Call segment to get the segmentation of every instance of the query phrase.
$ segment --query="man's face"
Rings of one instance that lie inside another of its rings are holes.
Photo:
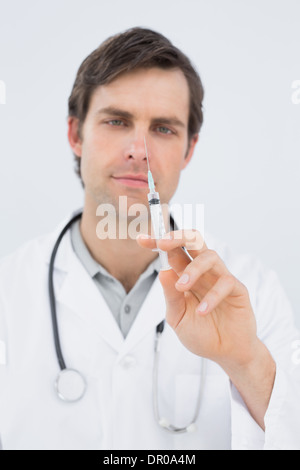
[[[154,181],[162,203],[168,203],[176,191],[181,171],[188,163],[192,155],[198,136],[193,139],[189,147],[188,136],[189,102],[189,90],[187,80],[180,69],[164,70],[158,68],[138,70],[121,76],[109,84],[99,86],[92,95],[87,115],[81,133],[82,139],[75,142],[70,137],[75,120],[69,119],[69,139],[75,154],[81,157],[81,173],[87,194],[97,205],[103,203],[112,203],[118,210],[119,196],[127,195],[129,208],[133,203],[142,203],[147,205],[148,184],[129,181],[130,176],[144,175],[147,179],[147,165],[144,141],[145,136],[149,157],[150,165]]]

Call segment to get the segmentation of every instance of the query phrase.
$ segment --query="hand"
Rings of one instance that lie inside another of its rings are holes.
[[[208,249],[199,232],[185,230],[168,233],[166,239],[158,240],[158,248],[168,252],[169,262],[172,269],[160,272],[159,278],[164,290],[167,310],[166,315],[167,321],[174,330],[183,344],[193,353],[212,360],[220,365],[228,375],[239,391],[247,406],[250,413],[259,425],[264,429],[264,418],[270,399],[275,379],[276,365],[270,353],[262,342],[257,338],[255,317],[251,305],[247,288],[236,278],[229,271],[222,260],[216,252]],[[137,238],[139,245],[149,249],[156,248],[156,240]],[[189,248],[192,262],[180,247]],[[179,278],[184,279],[186,274],[189,278],[188,282],[181,284]],[[194,233],[196,247],[191,245],[191,237]]]
[[[169,262],[172,269],[160,272],[159,278],[164,290],[166,305],[166,319],[169,325],[174,329],[180,340],[190,351],[197,355],[211,359],[220,364],[224,369],[234,366],[246,366],[252,361],[256,354],[259,341],[256,334],[256,324],[247,289],[238,279],[231,274],[218,254],[207,247],[203,241],[200,233],[194,230],[179,230],[168,234],[163,239],[158,241],[157,247],[168,252]],[[136,240],[141,247],[151,249],[156,248],[156,240],[139,236]],[[193,259],[192,262],[181,247],[189,248],[189,253]],[[192,234],[195,242],[191,244]],[[188,282],[181,283],[181,279]]]

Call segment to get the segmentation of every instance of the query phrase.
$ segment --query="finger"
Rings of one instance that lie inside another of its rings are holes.
[[[137,234],[136,240],[139,245],[144,248],[147,248],[152,249],[157,247],[157,244],[156,239],[152,238],[147,234],[139,234],[138,236]]]
[[[196,313],[203,316],[208,314],[211,312],[223,301],[231,294],[235,287],[237,281],[235,277],[231,275],[222,275],[211,289],[207,293],[203,298],[201,302],[196,309]]]
[[[169,251],[173,250],[178,247],[185,247],[189,252],[193,258],[197,256],[201,252],[207,248],[203,238],[200,232],[194,229],[189,230],[185,229],[183,230],[179,230],[167,233],[161,240],[158,240],[158,247],[165,251]]]
[[[166,319],[172,328],[176,328],[181,320],[185,313],[186,306],[185,297],[184,293],[178,292],[175,287],[175,284],[178,278],[177,274],[172,270],[166,271],[160,271],[159,275],[159,279],[163,288],[164,292],[165,299],[166,305]]]
[[[139,234],[136,239],[139,245],[148,248],[154,248],[157,246],[164,251],[171,251],[177,248],[185,247],[188,250],[192,257],[196,257],[199,253],[207,248],[207,247],[202,236],[198,231],[193,229],[191,230],[183,229],[185,230],[179,230],[167,233],[162,239],[157,240],[153,238],[146,234]]]
[[[192,289],[196,289],[201,285],[206,289],[211,288],[211,284],[215,284],[217,278],[226,274],[230,274],[224,263],[215,251],[206,249],[207,250],[199,254],[192,262],[188,264],[177,283],[176,286],[179,290],[183,291]],[[211,274],[203,279],[204,273],[208,273]]]
[[[190,262],[190,259],[187,254],[183,251],[181,247],[178,247],[173,250],[168,252],[168,256],[169,264],[178,275],[178,277]],[[157,240],[152,238],[145,234],[141,234],[137,236],[136,240],[139,245],[144,248],[152,249],[152,250],[157,248]]]

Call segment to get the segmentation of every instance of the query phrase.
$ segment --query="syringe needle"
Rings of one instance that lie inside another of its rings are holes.
[[[150,169],[148,154],[146,143],[146,140],[144,136],[144,138],[145,148],[147,161],[148,167],[148,184],[150,192],[154,192],[155,191],[155,187],[153,177],[151,172]]]
[[[149,161],[148,157],[148,153],[147,149],[146,140],[144,136],[144,140],[146,155],[148,167],[148,171],[150,171]]]

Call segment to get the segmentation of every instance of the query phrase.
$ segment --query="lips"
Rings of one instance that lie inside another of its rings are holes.
[[[125,175],[120,175],[114,176],[112,177],[115,182],[124,186],[124,185],[128,187],[135,188],[147,188],[148,186],[148,182],[147,177],[143,174],[129,174]]]
[[[127,175],[123,175],[113,176],[113,178],[118,179],[127,180],[142,181],[148,183],[148,181],[147,177],[143,174],[129,174]]]

